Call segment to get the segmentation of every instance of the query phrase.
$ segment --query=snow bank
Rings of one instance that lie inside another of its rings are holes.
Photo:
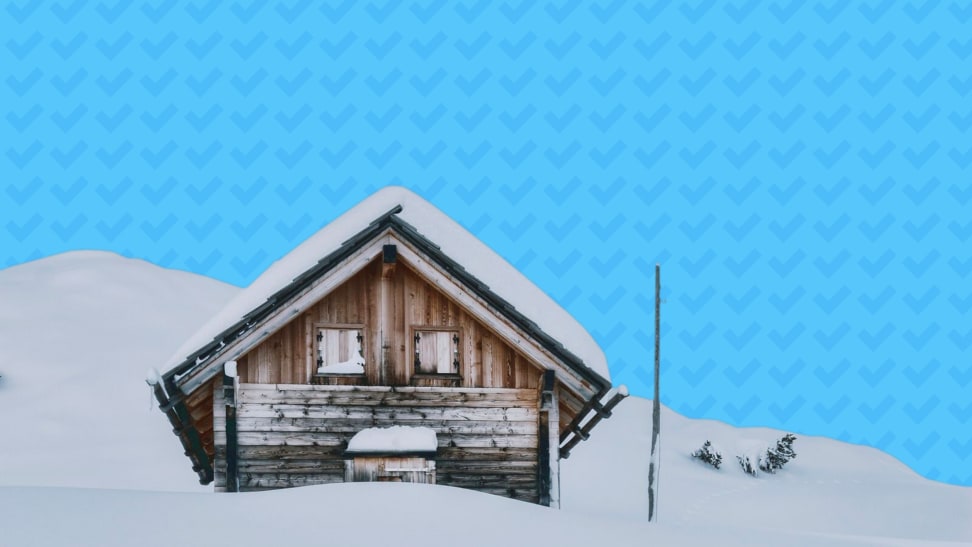
[[[222,307],[239,289],[215,280],[104,252],[86,251],[67,253],[0,270],[0,440],[0,484],[175,490],[211,489],[200,486],[166,417],[159,410],[147,382],[158,381],[156,367],[207,317]]]
[[[343,545],[454,545],[459,537],[469,547],[530,543],[558,545],[664,545],[921,546],[972,545],[972,490],[923,479],[894,458],[876,449],[796,433],[798,458],[776,474],[752,478],[741,472],[734,454],[740,439],[757,440],[762,448],[772,446],[785,432],[762,428],[739,429],[716,421],[687,419],[662,406],[659,526],[647,526],[647,456],[650,445],[651,401],[632,396],[621,403],[561,465],[563,512],[449,487],[400,484],[341,484],[254,494],[201,494],[0,487],[0,545],[144,546],[217,544],[247,545],[318,544],[324,528],[332,542]],[[0,480],[1,485],[202,491],[177,439],[149,396],[145,369],[164,358],[196,326],[192,323],[222,307],[237,289],[209,279],[106,253],[70,253],[0,271]],[[706,440],[723,449],[724,468],[714,471],[688,456]],[[435,518],[436,533],[430,535],[427,523],[402,507],[420,507]],[[383,526],[362,525],[362,514],[381,514]],[[175,524],[157,534],[160,514]],[[504,526],[482,527],[483,518]]]
[[[734,526],[718,522],[683,524],[669,521],[650,525],[643,520],[623,519],[556,510],[461,489],[420,484],[375,482],[325,485],[251,494],[189,494],[60,489],[0,488],[0,542],[6,547],[46,546],[99,547],[155,547],[225,545],[236,547],[321,544],[361,547],[411,546],[432,547],[483,547],[537,545],[563,547],[643,547],[647,545],[695,547],[743,547],[766,546],[809,547],[944,547],[968,544],[899,539],[883,536],[865,537]],[[371,516],[381,516],[378,525]]]
[[[184,343],[163,367],[168,370],[180,364],[192,353],[211,341],[216,336],[256,307],[337,248],[345,241],[368,226],[374,219],[400,204],[404,208],[398,216],[410,224],[495,292],[515,306],[519,311],[584,361],[586,365],[610,380],[610,374],[604,353],[582,325],[514,267],[444,213],[416,194],[402,187],[390,186],[381,189],[335,219],[272,265],[250,285]]]
[[[356,433],[348,443],[347,452],[373,452],[392,453],[415,452],[435,452],[438,445],[435,431],[426,427],[393,426],[385,428],[369,428]]]
[[[870,537],[876,545],[896,545],[899,537],[909,540],[900,544],[929,545],[952,541],[972,542],[972,489],[928,481],[891,456],[873,448],[797,433],[793,447],[800,456],[775,474],[760,473],[758,479],[744,473],[736,460],[737,452],[762,453],[786,432],[765,428],[737,428],[721,422],[686,418],[662,406],[659,512],[661,522],[707,528],[720,525],[740,527],[740,534],[751,534],[756,529],[817,534],[819,545],[831,545],[833,535]],[[651,440],[651,400],[632,396],[621,403],[561,465],[562,506],[569,511],[642,519],[648,514],[647,497],[648,457]],[[723,466],[719,471],[703,465],[689,455],[708,440],[722,452]],[[767,535],[753,545],[789,545],[788,540]],[[693,545],[690,542],[674,542],[669,545]],[[720,540],[710,545],[726,545]]]

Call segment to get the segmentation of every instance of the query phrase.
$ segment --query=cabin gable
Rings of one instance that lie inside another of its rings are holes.
[[[345,385],[428,386],[439,378],[447,379],[452,387],[497,387],[535,389],[544,367],[534,363],[405,264],[399,263],[393,272],[382,275],[382,258],[377,256],[369,265],[237,359],[241,383],[273,384],[340,384]],[[325,340],[318,340],[319,332],[341,330],[360,334],[361,340],[357,343],[352,336],[340,341],[338,359],[358,355],[363,363],[362,375],[318,373],[318,363]],[[431,371],[428,362],[442,353],[452,353],[452,360],[459,362],[455,371]],[[382,310],[382,297],[388,309]]]
[[[398,217],[399,206],[379,218],[249,312],[154,383],[154,390],[203,483],[215,482],[217,490],[256,490],[344,481],[351,477],[401,478],[464,487],[553,506],[559,503],[559,461],[625,395],[616,394],[606,405],[601,402],[611,384]],[[365,429],[393,427],[430,428],[436,433],[437,450],[420,456],[388,453],[351,454],[347,451],[350,438]]]

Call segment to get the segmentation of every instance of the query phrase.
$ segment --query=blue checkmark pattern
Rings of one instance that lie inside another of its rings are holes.
[[[0,5],[0,267],[72,249],[101,248],[242,284],[354,203],[384,184],[407,185],[458,220],[542,287],[590,329],[609,357],[615,381],[647,396],[652,380],[652,265],[663,264],[663,399],[681,413],[832,437],[879,447],[931,479],[972,486],[972,284],[972,4],[955,0],[643,0],[362,0],[54,0],[8,0]]]

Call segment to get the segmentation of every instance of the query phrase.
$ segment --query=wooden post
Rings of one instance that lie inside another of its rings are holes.
[[[397,245],[384,245],[381,277],[379,289],[379,318],[380,325],[379,334],[381,353],[378,369],[378,385],[385,385],[389,383],[389,376],[391,371],[395,370],[395,363],[389,363],[390,352],[394,351],[391,334],[396,327],[394,323],[393,282],[397,261]],[[400,366],[404,366],[403,362]]]
[[[539,407],[538,472],[539,504],[560,509],[559,452],[559,404],[556,389],[556,373],[552,370],[546,370],[543,375],[541,383]]]
[[[229,361],[224,365],[223,384],[225,407],[226,437],[226,492],[239,492],[238,449],[237,408],[239,382],[235,361]]]
[[[660,412],[659,389],[660,357],[660,264],[655,265],[655,334],[654,357],[654,388],[652,418],[652,429],[651,448],[649,468],[649,522],[657,522],[657,512],[658,497],[656,472],[660,470],[660,455],[657,448],[660,430]]]

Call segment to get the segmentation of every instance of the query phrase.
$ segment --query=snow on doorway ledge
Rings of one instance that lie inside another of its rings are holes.
[[[348,443],[347,453],[398,453],[435,452],[437,448],[437,439],[435,431],[427,427],[393,426],[386,428],[368,428],[356,433]]]

